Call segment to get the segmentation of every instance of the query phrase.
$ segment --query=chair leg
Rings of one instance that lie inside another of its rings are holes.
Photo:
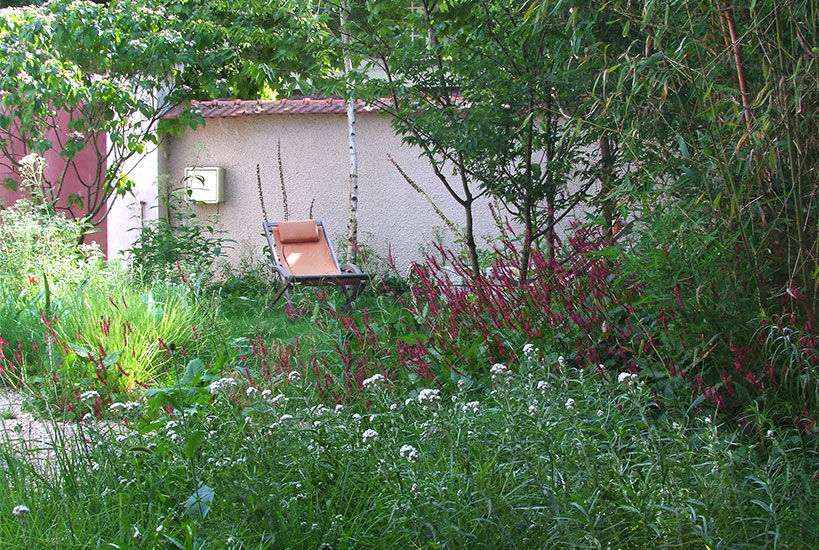
[[[345,286],[341,286],[341,289],[345,297],[345,303],[342,310],[346,313],[349,313],[352,309],[352,303],[355,298],[352,292]]]
[[[288,277],[281,281],[282,285],[275,295],[271,303],[271,306],[275,304],[284,294],[289,304],[292,308],[292,304],[288,290],[290,285],[292,284],[292,277]]]

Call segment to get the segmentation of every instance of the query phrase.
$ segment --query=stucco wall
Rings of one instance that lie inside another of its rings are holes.
[[[108,258],[111,259],[121,255],[125,256],[125,251],[133,246],[138,237],[138,229],[147,221],[157,219],[161,214],[158,202],[159,197],[157,185],[162,168],[159,148],[151,147],[143,155],[136,155],[124,163],[123,171],[135,182],[129,193],[122,197],[114,196],[109,201],[109,214],[107,218],[108,240]]]
[[[216,205],[196,205],[196,211],[203,216],[219,213],[219,227],[227,231],[224,236],[239,241],[229,253],[233,263],[252,249],[259,258],[263,244],[262,225],[263,217],[257,191],[256,164],[260,165],[265,204],[270,221],[284,219],[276,151],[277,140],[281,140],[282,163],[291,219],[305,219],[314,198],[313,217],[325,221],[337,245],[344,239],[349,215],[349,161],[346,117],[334,114],[298,114],[294,115],[263,115],[208,119],[206,125],[167,140],[161,150],[170,181],[180,185],[186,166],[219,166],[225,169],[224,203]],[[427,192],[451,220],[462,227],[464,220],[463,210],[448,194],[425,160],[419,158],[419,150],[403,145],[393,132],[387,116],[377,113],[358,113],[357,118],[359,181],[359,240],[380,255],[386,256],[389,246],[400,270],[422,257],[421,249],[427,248],[437,235],[444,235],[451,245],[454,237],[427,200],[408,185],[386,157],[391,154],[410,177]],[[486,200],[474,206],[476,234],[479,238],[495,234],[496,229]]]

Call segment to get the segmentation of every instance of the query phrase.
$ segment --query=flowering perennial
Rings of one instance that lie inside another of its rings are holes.
[[[490,372],[493,376],[504,375],[509,374],[510,372],[507,366],[499,363],[496,363],[491,367]]]
[[[109,411],[116,413],[117,412],[122,412],[126,414],[129,414],[136,411],[141,407],[140,403],[128,401],[129,402],[120,402],[114,403],[109,407]]]
[[[368,389],[377,387],[385,381],[384,376],[380,374],[376,374],[366,379],[362,383],[363,389]]]
[[[84,392],[80,396],[80,400],[86,403],[91,403],[95,401],[100,395],[97,391],[92,390]]]
[[[12,513],[16,517],[20,518],[24,517],[30,513],[30,509],[24,505],[18,505],[13,508]]]

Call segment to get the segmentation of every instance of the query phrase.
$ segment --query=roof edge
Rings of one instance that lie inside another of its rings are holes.
[[[169,110],[162,118],[169,119],[178,118],[183,112],[189,108],[197,112],[205,118],[230,118],[254,115],[292,115],[315,114],[345,114],[347,110],[347,101],[339,98],[299,98],[297,99],[263,100],[217,100],[202,101],[192,100],[189,104],[176,106]],[[382,110],[379,106],[361,101],[355,101],[355,112],[359,113],[374,112]]]

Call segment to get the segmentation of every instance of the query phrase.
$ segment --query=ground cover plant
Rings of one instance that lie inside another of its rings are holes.
[[[299,375],[280,375],[272,387],[251,384],[247,378],[227,377],[194,362],[172,392],[153,392],[143,404],[122,403],[111,412],[128,418],[127,427],[105,436],[103,424],[85,423],[78,444],[83,453],[65,453],[55,466],[72,475],[36,475],[31,466],[6,450],[2,469],[0,529],[4,543],[21,545],[44,541],[75,547],[292,547],[296,548],[493,547],[589,547],[795,547],[817,540],[815,498],[808,478],[817,467],[816,441],[795,429],[772,431],[749,441],[709,412],[691,415],[655,407],[649,387],[626,371],[608,382],[565,365],[562,357],[527,346],[519,370],[490,364],[492,390],[475,393],[462,384],[449,393],[432,387],[408,391],[396,390],[380,375],[367,379],[356,403],[327,408]],[[158,422],[152,411],[166,409],[175,402],[174,412]]]

